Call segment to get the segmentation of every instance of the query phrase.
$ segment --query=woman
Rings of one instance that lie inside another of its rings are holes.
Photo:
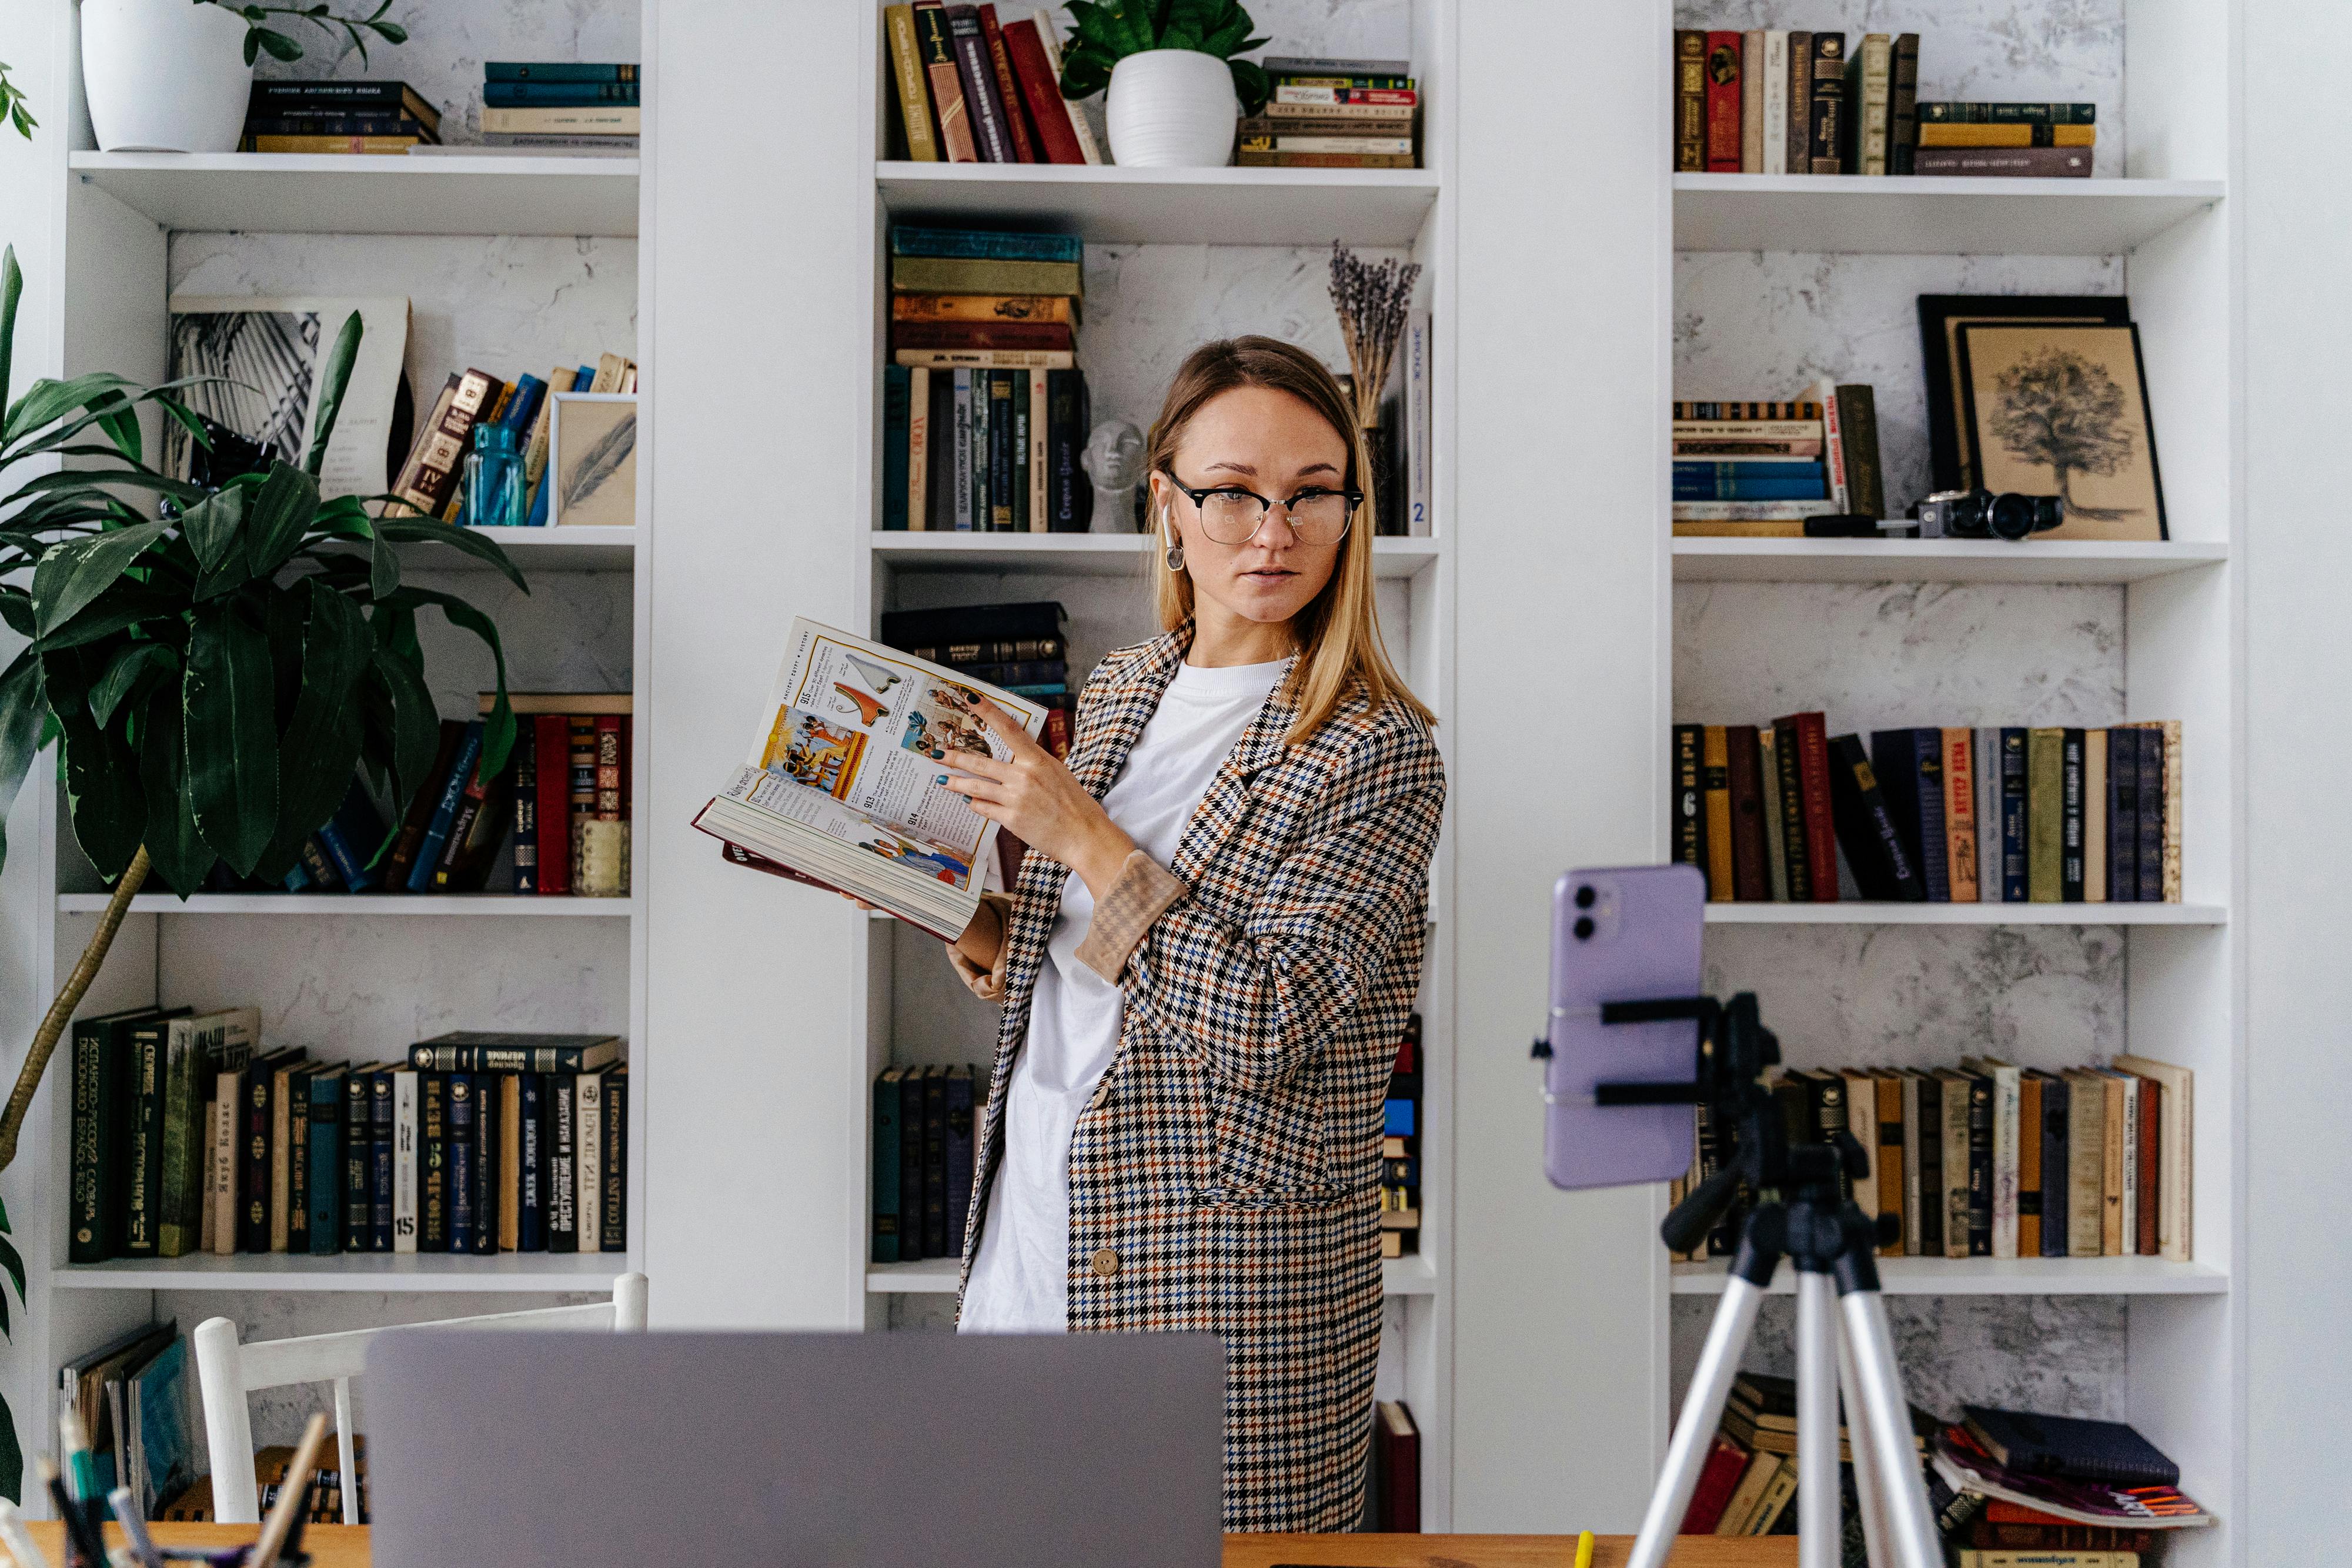
[[[1164,552],[1154,570],[1163,636],[1109,655],[1086,685],[1067,768],[989,705],[980,716],[1011,744],[1011,758],[961,758],[951,787],[1031,846],[1014,896],[988,901],[950,955],[976,993],[1004,1003],[966,1242],[960,1326],[967,1332],[1209,1331],[1228,1350],[1223,1518],[1228,1530],[1338,1530],[1357,1520],[1380,1328],[1379,1155],[1386,1082],[1421,974],[1427,866],[1438,837],[1445,779],[1424,709],[1388,664],[1376,631],[1363,449],[1343,392],[1319,362],[1289,344],[1253,336],[1203,346],[1178,371],[1150,444],[1151,511]]]

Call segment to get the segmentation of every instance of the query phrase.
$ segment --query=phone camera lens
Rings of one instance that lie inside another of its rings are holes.
[[[1588,916],[1579,918],[1572,928],[1574,936],[1580,941],[1591,939],[1595,928],[1594,922]]]
[[[1592,907],[1596,897],[1594,889],[1589,886],[1579,886],[1573,901],[1579,909],[1589,909]]]

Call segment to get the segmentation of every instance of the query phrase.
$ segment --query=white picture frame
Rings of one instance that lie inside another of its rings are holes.
[[[550,446],[545,481],[550,486],[548,515],[549,526],[592,527],[627,527],[636,522],[636,393],[554,392],[550,425]]]

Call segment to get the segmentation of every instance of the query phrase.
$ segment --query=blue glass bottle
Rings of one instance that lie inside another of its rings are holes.
[[[474,450],[467,457],[466,470],[467,501],[464,518],[470,527],[521,527],[526,523],[526,496],[518,432],[502,424],[478,424],[474,433]]]

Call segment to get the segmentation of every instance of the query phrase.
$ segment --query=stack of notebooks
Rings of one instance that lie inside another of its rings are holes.
[[[2213,1518],[2179,1489],[2179,1467],[2127,1424],[1963,1405],[1963,1419],[1937,1432],[1931,1449],[1930,1491],[1952,1493],[1946,1539],[1957,1551],[1958,1568],[2137,1568],[2140,1553],[2155,1552],[2160,1531],[2210,1525]]]
[[[1793,1142],[1822,1142],[1848,1132],[1862,1145],[1870,1168],[1852,1184],[1854,1200],[1869,1217],[1885,1216],[1896,1231],[1881,1256],[2003,1259],[2143,1256],[2186,1263],[2193,1259],[2194,1079],[2191,1071],[2137,1055],[2120,1055],[2108,1065],[2048,1072],[1990,1057],[1964,1057],[1958,1067],[1921,1071],[1884,1067],[1785,1071],[1771,1083],[1786,1135]],[[1731,1134],[1700,1113],[1685,1189],[1713,1174],[1731,1154]],[[1690,1260],[1735,1252],[1742,1209],[1734,1209]]]
[[[1381,1230],[1381,1256],[1385,1259],[1418,1254],[1421,1190],[1420,1183],[1423,1022],[1419,1013],[1410,1014],[1386,1094],[1382,1144]]]
[[[1675,726],[1669,789],[1675,860],[1705,870],[1712,902],[1838,902],[1843,885],[1866,901],[1944,903],[2179,903],[2182,895],[2182,724],[2172,719],[2098,727],[1915,727],[1830,737],[1824,714],[1808,711],[1757,726]]]
[[[1243,166],[1348,168],[1412,168],[1418,166],[1418,92],[1407,60],[1271,57],[1262,62],[1272,86],[1272,97],[1258,114],[1243,119],[1238,127],[1237,162]]]
[[[247,1253],[622,1251],[626,1249],[626,1071],[618,1037],[460,1031],[415,1044],[404,1060],[368,1064],[316,1061],[299,1045],[262,1051],[257,1009],[195,1015],[184,1009],[140,1009],[77,1021],[74,1027],[69,1260]]]
[[[1801,537],[1807,518],[1833,515],[1886,516],[1886,502],[1875,424],[1874,392],[1868,384],[1838,385],[1824,379],[1801,401],[1678,400],[1673,407],[1673,533],[1678,537]]]
[[[60,1409],[75,1413],[89,1442],[100,1496],[119,1486],[130,1488],[145,1519],[158,1517],[204,1484],[195,1475],[195,1416],[199,1393],[193,1379],[191,1347],[171,1321],[138,1327],[96,1350],[62,1364],[58,1385]]]
[[[547,473],[555,392],[635,393],[637,366],[624,356],[606,352],[593,365],[554,368],[545,382],[525,373],[510,383],[475,368],[450,374],[417,433],[394,480],[386,516],[431,517],[464,526],[468,523],[462,477],[478,426],[501,425],[514,432],[530,493],[528,525],[547,526],[551,505]]]
[[[1745,1371],[1736,1377],[1679,1533],[1731,1536],[1761,1536],[1796,1533],[1796,1385],[1788,1378]],[[1923,1459],[1937,1422],[1928,1413],[1911,1407],[1915,1443]],[[1851,1444],[1842,1417],[1839,1433],[1840,1465],[1851,1466]]]
[[[480,127],[485,146],[521,150],[599,152],[628,156],[637,149],[640,131],[640,78],[636,63],[538,62],[487,62]]]
[[[886,367],[881,524],[887,529],[1045,533],[1085,531],[1092,517],[1092,487],[1077,461],[1089,433],[1090,402],[1074,354],[1082,296],[1082,242],[1075,235],[898,226],[890,234],[892,362]]]
[[[881,618],[880,641],[893,648],[1038,703],[1048,710],[1041,741],[1058,758],[1068,758],[1076,696],[1069,677],[1067,643],[1062,630],[1067,613],[1058,601],[1029,601],[886,612]]]
[[[917,0],[882,9],[894,83],[890,135],[892,155],[919,162],[1093,164],[1104,162],[1085,114],[1062,98],[1060,42],[1050,9],[1038,9],[1032,16],[1003,22],[995,4],[967,5]]]
[[[254,83],[240,150],[252,152],[284,154],[404,154],[420,146],[436,146],[440,141],[440,111],[404,82],[322,81],[261,81]]]
[[[1709,31],[1684,29],[1675,35],[1675,168],[1688,172],[1841,175],[1980,175],[2086,177],[2092,172],[2095,108],[2092,104],[1918,100],[1919,36],[1865,33],[1851,50],[1844,33],[1774,29]]]
[[[975,1113],[986,1098],[986,1070],[964,1064],[944,1065],[888,1068],[874,1081],[872,1113],[872,1261],[886,1263],[961,1258],[973,1176]]]

